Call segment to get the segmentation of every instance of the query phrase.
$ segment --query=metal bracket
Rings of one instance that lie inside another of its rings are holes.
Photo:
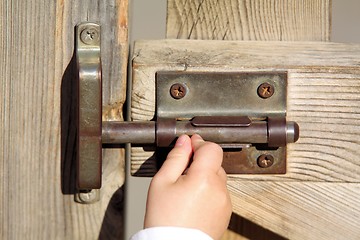
[[[100,26],[95,23],[91,23],[85,22],[76,26],[76,37],[75,50],[78,73],[78,108],[77,125],[78,129],[77,140],[78,147],[77,156],[77,183],[78,189],[82,190],[97,189],[101,187],[102,153],[102,142],[101,138],[102,122],[102,94],[101,71],[100,42]]]
[[[156,76],[156,121],[128,122],[101,121],[102,113],[101,69],[100,48],[100,26],[93,23],[81,23],[76,28],[76,57],[79,74],[78,139],[78,160],[77,171],[78,187],[83,196],[79,196],[79,201],[96,201],[98,194],[92,194],[91,189],[99,189],[101,185],[101,172],[102,144],[118,144],[127,143],[156,145],[158,153],[163,153],[164,147],[169,148],[181,134],[199,134],[206,140],[218,143],[225,149],[223,165],[227,173],[236,174],[282,174],[286,172],[286,144],[296,142],[299,136],[299,126],[294,122],[286,122],[287,72],[255,72],[243,73],[209,72],[205,73],[195,72],[158,72]]]
[[[251,72],[247,73],[211,72],[158,72],[156,78],[156,109],[157,117],[178,118],[191,118],[195,116],[248,116],[261,118],[272,117],[286,117],[287,72]],[[172,97],[178,93],[171,94],[170,89],[177,89],[182,97]],[[262,93],[260,97],[258,93]]]
[[[287,72],[281,72],[220,73],[184,72],[158,72],[156,78],[156,111],[158,119],[171,118],[183,120],[190,119],[196,116],[202,116],[202,123],[198,123],[197,126],[207,130],[202,132],[202,136],[209,140],[220,143],[224,149],[224,156],[223,167],[228,174],[286,174],[286,143],[296,141],[298,136],[289,136],[298,130],[298,126],[292,123],[286,123]],[[271,140],[271,131],[280,129],[274,125],[280,125],[281,133]],[[241,119],[235,116],[245,116],[245,124],[241,125],[244,121],[244,117]],[[268,146],[275,141],[281,141],[273,146]],[[261,122],[264,126],[261,132]],[[225,127],[219,133],[221,126]],[[237,140],[233,137],[235,133]],[[245,137],[240,140],[240,136]]]

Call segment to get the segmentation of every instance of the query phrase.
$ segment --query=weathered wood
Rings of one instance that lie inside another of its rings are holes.
[[[360,212],[358,195],[360,191],[360,185],[351,183],[327,183],[305,182],[267,182],[245,181],[231,181],[228,182],[228,188],[231,193],[234,212],[253,222],[255,222],[263,227],[271,230],[289,239],[357,239],[360,235],[360,230],[358,226],[360,219]],[[264,237],[263,239],[273,239]]]
[[[297,181],[359,182],[360,165],[357,160],[360,150],[359,126],[360,120],[359,98],[357,93],[360,86],[360,71],[356,68],[360,61],[360,45],[350,45],[327,43],[306,42],[302,43],[276,42],[243,42],[171,40],[160,41],[138,42],[135,47],[135,57],[133,63],[133,88],[132,119],[137,120],[153,120],[155,107],[155,72],[161,70],[196,71],[204,72],[283,71],[288,71],[288,91],[287,118],[299,123],[301,129],[299,142],[288,145],[288,170],[286,175],[235,175],[230,178],[268,180]],[[138,174],[145,169],[154,170],[153,166],[147,166],[145,159],[133,158],[133,172]],[[137,151],[136,156],[141,153]]]
[[[352,216],[350,206],[342,212],[343,205],[360,204],[354,197],[358,192],[359,185],[349,183],[359,183],[360,165],[358,161],[360,150],[360,117],[360,99],[357,94],[360,87],[360,45],[354,44],[323,43],[315,42],[262,42],[228,41],[161,40],[137,42],[134,49],[133,70],[132,120],[152,120],[155,113],[155,72],[162,70],[209,72],[284,71],[288,71],[288,88],[287,119],[298,122],[301,130],[299,142],[288,146],[288,163],[287,174],[274,176],[246,175],[229,175],[229,187],[233,200],[233,209],[235,213],[255,223],[291,239],[313,238],[320,239],[327,239],[331,236],[338,239],[347,239],[357,237],[360,233],[355,223],[360,220],[359,209],[353,208]],[[153,153],[150,149],[132,148],[132,173],[136,175],[154,175],[156,168]],[[326,226],[328,223],[333,227],[330,231]]]
[[[127,16],[128,0],[99,1],[95,0],[69,1],[6,1],[0,1],[0,74],[1,78],[0,123],[1,136],[0,141],[0,239],[95,239],[99,237],[109,239],[122,237],[122,187],[124,180],[124,169],[123,152],[119,150],[104,150],[103,187],[101,191],[101,201],[91,205],[83,205],[74,202],[74,171],[70,168],[74,166],[76,129],[74,125],[75,93],[75,68],[73,56],[74,26],[81,21],[96,21],[102,25],[102,49],[104,94],[103,103],[105,109],[103,118],[122,120],[122,104],[125,99],[126,64],[128,51],[127,32]]]
[[[331,0],[305,0],[301,1],[281,0],[221,0],[168,0],[167,34],[167,38],[188,39],[237,40],[271,40],[294,41],[328,41],[330,37]]]

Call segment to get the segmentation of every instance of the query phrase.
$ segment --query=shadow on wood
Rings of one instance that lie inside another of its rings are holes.
[[[156,148],[157,147],[149,145],[147,146],[141,146],[133,144],[131,147],[133,148],[137,148],[141,149],[145,152],[151,152],[151,155],[147,157],[146,161],[137,168],[134,170],[131,166],[131,175],[135,177],[153,177],[158,170],[161,166],[158,154],[158,152],[155,152]],[[167,153],[163,155],[166,159]]]
[[[124,185],[116,191],[110,200],[107,208],[105,214],[102,224],[99,236],[99,239],[123,239],[124,235]]]
[[[283,240],[287,239],[271,231],[264,228],[257,224],[234,213],[233,213],[231,217],[231,218],[228,229],[229,230],[238,234],[245,238],[249,239],[260,240]],[[235,237],[234,240],[236,239]]]
[[[77,84],[76,63],[75,54],[74,54],[63,75],[61,87],[61,188],[63,194],[76,194],[76,169],[77,143],[76,138],[77,138],[76,115],[76,108],[78,99],[77,94]]]

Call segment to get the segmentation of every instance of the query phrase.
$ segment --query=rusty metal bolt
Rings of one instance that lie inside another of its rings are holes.
[[[86,27],[80,34],[80,38],[82,42],[88,45],[92,45],[93,44],[98,43],[99,39],[100,39],[100,35],[98,29],[97,29],[93,27]]]
[[[258,88],[257,90],[258,94],[261,98],[265,98],[263,99],[269,98],[273,95],[275,90],[274,91],[274,86],[268,83],[262,83]]]
[[[184,97],[187,93],[187,88],[184,84],[178,83],[176,83],[172,85],[170,89],[170,95],[175,99],[180,99]]]
[[[257,160],[258,166],[262,168],[267,168],[273,165],[274,161],[274,157],[271,155],[265,154],[263,154],[259,156]]]

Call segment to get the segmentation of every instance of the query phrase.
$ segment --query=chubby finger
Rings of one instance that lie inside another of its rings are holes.
[[[178,138],[174,147],[169,153],[165,161],[155,177],[161,177],[165,181],[176,182],[188,166],[190,159],[192,155],[192,149],[190,137],[186,135],[183,135]]]
[[[224,169],[224,168],[221,167],[218,172],[219,173],[217,173],[220,178],[221,180],[222,178],[222,180],[226,185],[227,181],[227,175]]]
[[[212,142],[207,142],[202,139],[198,134],[194,134],[191,139],[192,147],[194,152],[193,161],[189,169],[188,174],[190,171],[194,171],[199,172],[197,171],[207,172],[218,173],[221,168],[223,157],[223,153],[222,149],[219,145]]]

